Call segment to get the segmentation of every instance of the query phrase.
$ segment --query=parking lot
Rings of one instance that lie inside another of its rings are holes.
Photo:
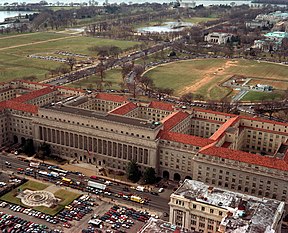
[[[4,157],[3,162],[4,168],[8,172],[0,179],[7,184],[17,180],[16,184],[18,188],[18,181],[17,177],[26,178],[36,181],[42,180],[42,183],[48,185],[49,192],[53,188],[62,189],[66,192],[72,192],[82,194],[80,198],[76,199],[70,203],[63,205],[64,209],[54,216],[37,211],[20,205],[17,200],[12,203],[8,203],[9,199],[1,200],[7,202],[2,207],[0,202],[0,211],[10,215],[18,221],[22,221],[28,225],[24,225],[25,231],[35,226],[36,227],[44,225],[49,229],[34,229],[34,232],[47,232],[53,230],[66,233],[71,232],[85,232],[89,233],[105,230],[105,232],[137,232],[150,216],[146,211],[152,211],[155,200],[161,198],[158,194],[159,187],[154,190],[154,195],[146,191],[137,191],[137,188],[130,187],[126,185],[116,185],[116,183],[110,182],[101,179],[93,180],[102,185],[107,184],[107,190],[95,192],[87,189],[86,182],[93,179],[83,176],[80,172],[75,173],[71,172],[64,179],[71,180],[80,180],[84,183],[85,182],[84,186],[77,185],[57,184],[63,182],[64,178],[57,179],[49,177],[45,178],[47,173],[52,173],[51,166],[47,167],[41,164],[38,169],[30,167],[31,161],[23,161],[16,158]],[[8,222],[9,228],[11,232],[18,232],[17,221],[16,224]],[[131,199],[129,195],[144,199],[147,203],[141,204]],[[5,160],[13,165],[9,168],[5,166]],[[100,223],[99,227],[94,225],[95,221]],[[162,211],[158,210],[156,214],[160,216]],[[166,189],[160,194],[165,196]],[[15,175],[8,175],[8,173],[12,174],[14,171]],[[42,176],[46,170],[44,179]],[[129,209],[132,203],[133,209]],[[59,167],[53,166],[55,168],[59,170]],[[42,171],[41,177],[39,171]],[[152,206],[150,202],[152,198]],[[32,222],[30,226],[28,222]],[[19,218],[24,220],[17,220]],[[75,190],[76,188],[81,190]]]
[[[106,232],[121,232],[134,233],[138,231],[145,223],[151,216],[155,216],[148,213],[148,212],[127,207],[115,204],[107,204],[107,202],[102,202],[95,211],[88,223],[90,225],[81,231],[84,233],[93,233],[96,229],[100,229]]]

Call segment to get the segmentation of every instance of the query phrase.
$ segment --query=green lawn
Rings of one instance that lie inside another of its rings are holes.
[[[66,190],[60,189],[62,190],[59,190],[54,193],[55,197],[56,197],[62,200],[57,206],[53,208],[41,207],[35,207],[34,209],[41,212],[48,214],[53,216],[54,215],[61,211],[66,205],[68,205],[74,200],[81,196],[80,194],[71,192]]]
[[[209,17],[192,17],[190,18],[184,18],[183,21],[185,22],[189,22],[195,24],[205,22],[212,21],[217,19],[219,18]]]
[[[203,71],[208,68],[216,68],[224,63],[226,61],[219,59],[207,59],[205,60],[195,60],[183,61],[162,65],[158,67],[147,72],[146,75],[152,78],[154,82],[157,87],[168,87],[174,89],[176,95],[185,87],[192,85],[199,81],[203,75]]]
[[[281,99],[283,95],[282,94],[281,92],[262,92],[250,91],[240,100],[243,101],[262,101],[277,100]]]
[[[270,78],[278,80],[284,79],[287,80],[288,72],[288,66],[273,63],[261,62],[254,61],[248,60],[238,60],[238,62],[237,66],[228,68],[226,73],[242,75],[252,77],[257,77],[257,79],[263,79]]]
[[[38,211],[42,212],[46,214],[53,215],[57,214],[60,211],[67,205],[69,205],[73,200],[77,199],[80,195],[80,194],[67,191],[67,190],[60,189],[54,193],[55,197],[56,197],[62,200],[61,201],[56,207],[52,208],[42,207],[42,206],[32,208]],[[16,197],[19,187],[23,192],[23,190],[28,189],[36,191],[37,190],[42,190],[48,187],[49,185],[44,184],[33,181],[27,181],[27,182],[17,188],[14,189],[8,193],[2,196],[0,199],[7,202],[17,204],[15,205],[20,205],[24,207],[30,208],[29,206],[25,206],[20,200],[20,199]]]
[[[124,49],[132,47],[139,42],[128,41],[112,40],[100,38],[84,37],[83,36],[75,37],[68,36],[68,39],[66,34],[44,33],[36,33],[18,37],[0,40],[0,47],[11,46],[26,44],[29,38],[33,41],[41,41],[44,43],[24,46],[16,48],[12,48],[1,51],[0,48],[0,73],[1,81],[8,81],[30,75],[35,75],[39,81],[47,78],[44,74],[48,74],[50,69],[51,70],[63,64],[58,62],[38,59],[30,58],[26,56],[33,54],[52,55],[59,50],[72,52],[73,53],[79,53],[91,56],[97,56],[93,52],[89,51],[89,47],[96,46],[114,45]],[[64,38],[65,39],[54,41],[44,41],[46,39],[56,38]]]
[[[12,46],[25,44],[35,42],[46,41],[52,39],[56,39],[65,37],[70,36],[66,34],[54,33],[42,32],[44,33],[33,33],[22,35],[16,36],[18,37],[13,37],[5,39],[1,39],[0,42],[0,48],[3,48]]]
[[[122,82],[122,79],[121,68],[115,68],[117,69],[108,70],[106,73],[105,81],[109,81],[112,82],[112,86],[110,87],[104,87],[104,89],[110,89],[119,90],[121,89],[119,85],[120,82]],[[90,77],[71,84],[68,86],[76,88],[83,88],[81,89],[87,88],[91,88],[95,89],[96,87],[96,80],[99,80],[100,78],[98,75],[94,75]]]
[[[234,75],[243,75],[249,77],[256,77],[260,84],[262,79],[264,84],[264,82],[269,79],[276,80],[287,80],[288,74],[288,66],[284,66],[279,64],[261,62],[246,60],[235,60],[231,61],[226,59],[196,59],[198,60],[181,61],[169,64],[161,65],[147,72],[146,75],[152,78],[157,87],[165,87],[173,88],[176,95],[180,95],[187,90],[187,87],[192,86],[196,83],[201,83],[199,86],[194,92],[198,94],[202,94],[206,99],[219,100],[226,96],[230,91],[230,89],[221,86],[221,83]],[[256,97],[257,100],[265,97]],[[288,82],[282,82],[284,86]],[[250,98],[249,95],[245,98]],[[218,68],[222,68],[219,71]],[[252,99],[254,99],[252,94]],[[277,98],[277,94],[275,98]]]

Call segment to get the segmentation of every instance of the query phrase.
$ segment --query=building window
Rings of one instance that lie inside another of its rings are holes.
[[[196,225],[196,221],[195,220],[191,220],[191,225],[195,225],[194,226]]]
[[[205,228],[205,224],[203,223],[199,223],[199,228]]]

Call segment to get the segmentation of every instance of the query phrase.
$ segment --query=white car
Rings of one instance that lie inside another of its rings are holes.
[[[162,193],[164,190],[164,188],[160,188],[158,191],[158,193]]]

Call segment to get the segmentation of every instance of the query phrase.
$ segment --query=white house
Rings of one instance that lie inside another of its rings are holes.
[[[204,37],[204,41],[208,42],[208,43],[225,44],[231,39],[232,35],[227,33],[211,32],[213,33],[210,33]]]

